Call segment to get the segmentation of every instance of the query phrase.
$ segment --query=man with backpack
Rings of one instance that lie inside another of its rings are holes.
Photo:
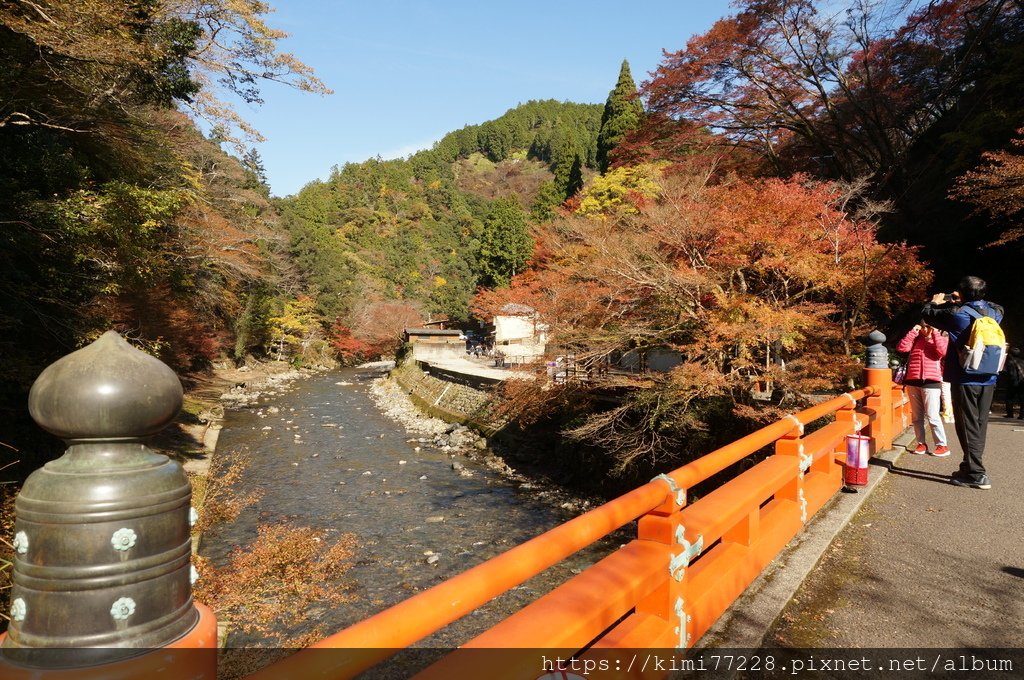
[[[989,490],[992,486],[982,462],[989,414],[992,403],[998,373],[1006,354],[1005,339],[998,327],[1004,315],[1003,307],[985,300],[987,286],[984,280],[974,276],[966,276],[961,281],[953,294],[938,293],[924,306],[921,316],[929,324],[948,333],[950,350],[945,356],[944,377],[951,385],[956,434],[964,455],[959,470],[951,475],[953,485]]]

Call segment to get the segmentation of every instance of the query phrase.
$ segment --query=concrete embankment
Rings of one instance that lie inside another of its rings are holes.
[[[410,362],[391,371],[391,378],[406,391],[414,404],[426,414],[449,422],[462,424],[477,430],[486,435],[492,433],[499,426],[489,418],[487,408],[492,397],[490,388],[498,381],[427,365],[428,373],[418,363]]]
[[[446,453],[458,453],[473,454],[478,451],[485,451],[487,446],[486,439],[476,431],[460,422],[463,418],[455,418],[457,414],[446,411],[449,417],[443,418],[436,416],[440,409],[435,409],[433,414],[426,412],[423,406],[414,401],[410,389],[394,379],[380,379],[374,381],[370,388],[369,393],[377,406],[384,415],[403,426],[410,434],[418,436],[408,441],[436,448]]]

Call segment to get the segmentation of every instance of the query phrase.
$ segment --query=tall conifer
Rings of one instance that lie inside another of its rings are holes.
[[[482,283],[487,286],[498,287],[507,287],[514,276],[523,271],[533,252],[534,244],[527,222],[527,216],[514,196],[507,196],[493,201],[485,218],[478,259]]]
[[[602,116],[601,125],[597,141],[597,159],[599,170],[603,173],[607,171],[609,162],[609,153],[622,139],[626,133],[639,127],[643,114],[642,104],[636,96],[637,90],[627,60],[623,60],[616,86],[609,94]]]
[[[578,138],[570,127],[556,129],[553,142],[554,148],[552,152],[553,169],[554,177],[553,182],[560,195],[560,202],[571,197],[583,186],[582,167],[582,155]]]

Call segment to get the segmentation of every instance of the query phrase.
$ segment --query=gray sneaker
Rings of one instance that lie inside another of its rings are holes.
[[[974,478],[959,476],[951,476],[951,483],[956,486],[983,489],[991,489],[991,481],[986,475],[982,475],[978,478]]]

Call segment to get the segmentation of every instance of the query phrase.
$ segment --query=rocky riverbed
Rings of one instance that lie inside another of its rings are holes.
[[[424,446],[431,446],[447,453],[454,459],[463,456],[484,465],[519,485],[520,489],[532,491],[536,496],[560,508],[574,512],[581,512],[591,508],[595,501],[575,496],[555,487],[540,484],[516,470],[489,449],[486,438],[471,428],[426,415],[413,403],[404,389],[393,380],[383,377],[374,381],[369,390],[370,396],[385,415],[399,423],[410,433],[418,436],[409,440]],[[473,475],[463,464],[453,460],[451,467],[464,477]]]
[[[220,400],[226,408],[244,408],[257,405],[263,399],[279,395],[288,388],[297,380],[319,372],[309,369],[299,370],[284,364],[258,364],[229,369],[221,369],[216,372],[216,376],[230,387],[220,395]]]
[[[262,524],[291,523],[324,531],[330,540],[345,533],[356,537],[358,548],[342,584],[355,599],[344,607],[326,609],[309,622],[323,625],[325,631],[339,630],[470,568],[572,518],[587,507],[586,502],[516,471],[488,449],[485,440],[473,430],[422,415],[399,385],[381,376],[381,369],[349,368],[296,379],[277,396],[228,410],[217,456],[239,455],[246,471],[233,488],[239,496],[258,491],[260,499],[229,522],[215,525],[204,535],[202,555],[216,565],[224,565],[233,551],[252,542]],[[624,540],[615,535],[582,550],[445,629],[422,644],[436,648],[460,644],[588,566]],[[264,641],[237,633],[231,644],[244,647],[273,643],[276,632]]]
[[[459,459],[466,458],[483,465],[513,482],[521,489],[530,491],[550,504],[572,512],[582,512],[593,506],[597,500],[579,497],[548,485],[539,483],[529,476],[522,474],[489,449],[486,438],[470,427],[451,423],[425,414],[416,406],[402,387],[387,374],[394,366],[394,361],[379,361],[358,366],[360,379],[371,381],[368,393],[375,404],[384,415],[401,425],[410,435],[409,442],[418,447],[436,449],[450,456],[452,470],[460,476],[469,477],[475,474]],[[223,390],[219,396],[221,409],[206,409],[199,417],[214,432],[219,430],[224,408],[254,410],[262,417],[272,414],[276,407],[271,405],[275,398],[290,391],[303,380],[323,373],[323,369],[296,369],[284,363],[259,363],[236,368],[223,366],[214,373]]]

